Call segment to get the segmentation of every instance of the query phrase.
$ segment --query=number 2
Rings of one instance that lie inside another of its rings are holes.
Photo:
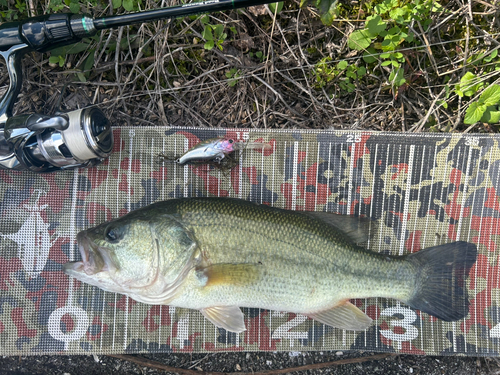
[[[361,142],[362,138],[361,139],[361,134],[348,134],[347,137],[347,143],[357,143]]]
[[[307,317],[302,315],[297,315],[295,318],[279,326],[273,333],[271,337],[273,339],[290,339],[290,346],[293,347],[293,343],[294,339],[308,339],[308,332],[303,331],[301,332],[290,332],[290,330],[296,327],[307,320]]]

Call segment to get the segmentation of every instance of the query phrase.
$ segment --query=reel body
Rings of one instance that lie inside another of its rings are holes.
[[[0,130],[0,167],[5,169],[24,170],[41,173],[51,172],[60,170],[93,166],[105,159],[111,153],[113,146],[113,136],[110,123],[100,109],[94,108],[85,108],[53,116],[46,116],[38,114],[22,115],[8,118],[3,129]]]

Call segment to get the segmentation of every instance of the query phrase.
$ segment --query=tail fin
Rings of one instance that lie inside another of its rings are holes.
[[[477,248],[475,244],[460,241],[438,246],[430,247],[408,256],[408,260],[416,266],[417,272],[417,279],[414,293],[406,303],[412,307],[434,316],[445,321],[454,321],[459,320],[467,316],[469,307],[468,295],[465,286],[465,282],[470,270],[477,258]]]

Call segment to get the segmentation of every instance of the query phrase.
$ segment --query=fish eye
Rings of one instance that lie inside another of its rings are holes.
[[[108,228],[105,235],[107,241],[111,243],[115,243],[119,241],[121,238],[121,233],[115,228]]]
[[[233,142],[234,144],[234,140],[232,139],[228,139],[228,142],[232,144]]]

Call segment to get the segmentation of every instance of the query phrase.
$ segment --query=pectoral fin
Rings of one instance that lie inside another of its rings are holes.
[[[216,326],[222,328],[226,329],[228,331],[240,333],[246,330],[244,320],[244,316],[239,307],[235,306],[216,306],[214,307],[207,308],[200,310],[202,314]]]
[[[333,308],[319,312],[310,314],[307,314],[307,316],[324,324],[332,326],[337,328],[349,330],[362,330],[367,329],[373,320],[350,302],[347,301]]]
[[[196,270],[196,274],[198,279],[202,285],[207,287],[217,285],[225,285],[242,286],[247,285],[256,281],[260,274],[258,265],[254,264],[228,264],[216,264],[202,268]]]

